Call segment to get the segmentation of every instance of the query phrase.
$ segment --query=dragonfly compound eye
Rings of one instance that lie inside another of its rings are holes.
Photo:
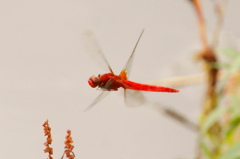
[[[99,78],[95,76],[93,76],[89,78],[88,82],[90,86],[94,88],[99,85]]]

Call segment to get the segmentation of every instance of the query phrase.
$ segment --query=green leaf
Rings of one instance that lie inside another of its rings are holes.
[[[236,49],[228,47],[229,48],[221,48],[216,51],[220,54],[226,55],[225,56],[230,58],[233,59],[237,58],[240,54],[239,53]]]
[[[202,131],[201,129],[202,133],[208,132],[207,131],[214,123],[218,121],[221,116],[227,111],[228,111],[229,107],[218,107],[210,113],[205,120],[202,126]]]
[[[229,138],[239,125],[240,121],[240,116],[236,116],[238,117],[233,118],[230,123],[228,128],[224,133],[225,138],[228,139],[229,139]]]
[[[238,143],[228,149],[219,159],[239,159],[240,157],[240,143]]]
[[[208,158],[212,158],[212,154],[210,149],[209,151],[209,148],[205,145],[207,144],[201,143],[201,145],[200,145],[202,150],[203,150],[204,155],[208,157]]]
[[[221,68],[225,69],[229,69],[231,65],[227,63],[221,62],[215,62],[211,64],[212,68],[217,68],[221,69]]]
[[[239,117],[240,113],[240,100],[238,96],[239,95],[232,95],[228,97],[230,98],[229,99],[230,101],[228,107],[230,108],[229,111],[231,115],[232,120],[234,120],[234,119]]]
[[[233,72],[240,69],[240,56],[236,57],[236,58],[233,62],[230,68],[230,71]]]

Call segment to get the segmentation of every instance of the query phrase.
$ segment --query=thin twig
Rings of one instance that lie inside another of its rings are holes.
[[[173,109],[169,108],[169,106],[163,105],[161,103],[157,102],[148,101],[149,106],[151,107],[148,107],[164,115],[177,122],[183,126],[196,133],[197,133],[199,129],[197,124],[196,124],[187,118],[182,114]]]
[[[159,85],[171,87],[183,87],[190,86],[198,84],[206,83],[207,79],[207,74],[205,73],[200,73],[196,74],[188,75],[184,76],[180,76],[172,78],[160,80],[152,81],[147,82],[147,84]],[[224,75],[224,73],[222,70],[218,75],[219,80],[223,79]]]
[[[192,85],[204,83],[206,80],[206,74],[204,73],[198,73],[200,74],[195,74],[183,76],[180,76],[172,78],[161,80],[159,80],[147,82],[149,84],[157,85],[161,85],[171,87],[179,87]]]
[[[220,33],[222,29],[224,21],[227,5],[229,0],[222,0],[222,2],[221,3],[217,3],[216,1],[215,8],[217,16],[217,22],[214,30],[212,42],[212,48],[216,48],[217,44],[218,45],[220,37]]]
[[[207,36],[206,31],[205,22],[202,11],[200,3],[200,0],[192,0],[191,2],[193,3],[195,10],[197,16],[199,29],[200,37],[201,40],[204,47],[204,48],[208,48]]]

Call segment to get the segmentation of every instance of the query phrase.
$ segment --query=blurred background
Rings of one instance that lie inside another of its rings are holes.
[[[161,108],[165,107],[177,112],[193,123],[197,124],[205,91],[205,84],[200,84],[178,87],[181,93],[173,94],[147,92],[143,94],[150,100],[159,104],[153,106],[147,104],[140,107],[130,108],[125,105],[122,91],[112,92],[92,109],[86,112],[83,111],[96,97],[101,92],[90,87],[87,82],[89,76],[108,73],[97,64],[96,59],[89,55],[84,48],[81,35],[85,31],[91,29],[95,33],[104,53],[115,73],[120,72],[129,57],[142,29],[146,28],[137,49],[129,80],[144,83],[182,76],[197,74],[202,72],[201,64],[194,61],[194,55],[201,47],[198,31],[196,16],[191,4],[186,0],[177,1],[173,0],[133,0],[129,1],[123,0],[104,0],[100,1],[94,0],[47,1],[47,0],[36,1],[24,0],[20,1],[12,0],[0,0],[0,9],[0,115],[1,139],[0,150],[2,158],[47,158],[47,154],[43,153],[45,138],[42,125],[48,118],[52,131],[54,158],[60,158],[64,150],[64,142],[67,128],[71,130],[74,143],[74,151],[76,158],[87,159],[103,158],[108,159],[158,159],[193,158],[197,148],[197,133],[165,114]],[[221,35],[225,39],[219,42],[222,46],[229,45],[239,47],[240,27],[240,1],[231,0],[228,4],[223,31]],[[214,1],[208,0],[203,0],[202,4],[209,35],[212,35],[216,22],[216,16],[213,6]]]

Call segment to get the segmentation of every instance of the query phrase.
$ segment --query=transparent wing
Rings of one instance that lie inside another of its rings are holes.
[[[132,63],[135,51],[139,42],[141,38],[143,33],[144,33],[144,29],[143,29],[137,41],[131,54],[128,60],[125,65],[120,74],[120,76],[125,77],[126,77],[126,80],[129,76],[129,75],[132,65]]]
[[[89,30],[84,32],[83,33],[83,37],[82,35],[84,45],[85,45],[86,50],[89,54],[93,56],[94,59],[96,59],[96,62],[100,65],[104,67],[104,69],[109,70],[113,73],[113,72],[106,58],[103,53],[101,48],[93,32],[94,31]]]
[[[83,111],[85,111],[89,110],[99,102],[105,97],[109,94],[110,91],[103,91],[96,97],[98,98],[94,98],[96,99]]]
[[[124,92],[124,97],[126,105],[130,107],[135,107],[140,106],[146,102],[146,98],[145,97],[142,93],[143,92],[127,89],[125,89]]]

